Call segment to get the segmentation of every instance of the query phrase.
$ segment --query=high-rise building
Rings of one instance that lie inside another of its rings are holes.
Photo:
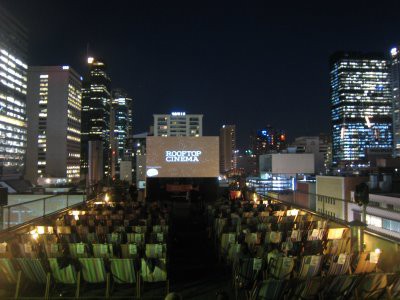
[[[112,112],[113,112],[111,117],[112,121],[112,144],[111,146],[113,158],[115,157],[115,164],[117,176],[119,173],[119,167],[122,160],[131,160],[132,150],[133,125],[132,124],[132,99],[128,97],[127,93],[121,89],[114,89],[112,92]]]
[[[227,172],[232,169],[236,169],[236,157],[235,153],[236,147],[236,130],[235,125],[223,125],[220,131],[220,140],[219,138],[220,146],[220,173],[223,174]]]
[[[390,152],[392,148],[392,103],[390,85],[389,63],[382,54],[368,54],[339,52],[331,56],[330,67],[330,74],[331,90],[330,94],[333,144],[333,164],[336,165],[340,163],[352,166],[366,165],[366,150],[376,149],[381,152]]]
[[[81,156],[81,173],[85,178],[88,173],[89,152],[88,145],[88,141],[101,141],[103,145],[103,171],[104,177],[110,177],[110,171],[111,160],[110,153],[110,111],[111,101],[110,78],[107,73],[105,64],[101,61],[90,57],[88,59],[89,73],[83,82],[82,95],[82,120],[81,129],[82,133]]]
[[[170,114],[154,114],[154,136],[202,136],[202,121],[203,115],[199,114],[187,114],[184,112],[173,112]]]
[[[27,80],[27,55],[28,45],[26,31],[24,27],[10,14],[5,9],[0,7],[0,179],[15,179],[21,177],[24,173],[27,133],[26,106]]]
[[[251,144],[252,150],[254,155],[259,155],[266,154],[272,152],[280,152],[287,148],[286,138],[286,134],[283,130],[275,129],[269,125],[262,129],[257,131],[256,135],[252,135],[251,140],[252,138]]]
[[[28,75],[28,91],[27,96],[28,130],[26,172],[26,178],[36,184],[39,177],[65,179],[65,181],[78,181],[80,176],[81,130],[81,78],[70,66],[38,66],[29,68]]]
[[[393,155],[396,157],[400,157],[400,54],[398,46],[391,49],[391,77],[392,99],[392,109],[393,131]]]

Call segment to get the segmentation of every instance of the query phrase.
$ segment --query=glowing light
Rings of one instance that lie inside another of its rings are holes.
[[[62,66],[62,69],[65,70],[69,70],[69,66]]]
[[[109,202],[110,199],[108,194],[106,193],[104,198],[105,202]]]
[[[88,57],[87,61],[89,63],[87,64],[92,64],[94,60],[94,58],[92,57]]]
[[[345,129],[344,125],[341,129],[341,139],[344,139],[345,133]]]
[[[395,47],[390,50],[392,51],[390,51],[392,56],[396,56],[398,53],[398,49]]]
[[[376,248],[374,252],[378,254],[382,253],[380,252],[382,251],[378,248]]]
[[[45,233],[45,229],[44,226],[37,226],[37,233],[40,234],[44,234]]]
[[[365,116],[366,123],[369,129],[370,127],[371,129],[371,124],[368,116]]]
[[[148,169],[146,173],[147,176],[149,177],[153,177],[158,175],[159,173],[157,169],[151,168],[152,169]]]

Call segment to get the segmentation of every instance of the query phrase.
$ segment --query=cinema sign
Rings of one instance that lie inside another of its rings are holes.
[[[169,163],[174,162],[192,162],[194,163],[199,162],[199,159],[202,153],[202,151],[198,150],[195,150],[191,151],[165,151],[165,161]]]

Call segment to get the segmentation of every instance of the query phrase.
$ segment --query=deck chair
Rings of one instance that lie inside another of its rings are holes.
[[[138,282],[137,277],[138,279],[138,275],[135,270],[134,261],[133,259],[126,259],[112,258],[111,260],[110,258],[111,269],[111,273],[113,277],[114,282],[120,284],[130,284],[128,285],[136,284],[135,288],[137,293],[138,298],[140,294]]]
[[[377,262],[379,259],[379,254],[372,252],[372,254],[369,252],[363,252],[359,254],[356,266],[355,267],[354,273],[356,274],[365,273],[369,273],[373,272],[376,268]],[[377,255],[376,260],[376,261],[371,261],[371,255]]]
[[[114,233],[110,233],[106,235],[106,239],[107,243],[112,244],[120,244],[122,240],[122,236],[121,233],[115,232]]]
[[[129,258],[135,258],[139,256],[139,249],[138,245],[131,243],[127,243],[129,244],[121,244],[121,256],[126,259]]]
[[[341,275],[337,276],[326,276],[322,284],[322,288],[320,292],[320,298],[325,299],[340,300],[349,299],[353,292],[355,288],[358,284],[361,277],[360,275]]]
[[[109,297],[110,285],[110,274],[106,272],[104,262],[102,258],[78,258],[81,265],[82,269],[81,268],[82,276],[84,281],[90,284],[102,283],[106,283],[106,287],[105,296],[107,298]]]
[[[323,256],[319,255],[310,255],[308,256],[304,256],[302,259],[299,272],[298,273],[298,278],[303,279],[313,277],[319,275],[321,269],[323,258]]]
[[[281,280],[282,279],[289,279],[294,267],[295,263],[294,258],[292,257],[285,257],[280,256],[276,257],[272,257],[269,262],[268,269],[268,276],[266,277],[272,277],[272,278]]]
[[[145,243],[145,233],[127,233],[127,242],[129,243],[133,243],[137,244],[142,245]]]
[[[291,296],[292,299],[300,299],[305,300],[307,299],[312,300],[316,299],[321,290],[321,286],[323,279],[322,277],[311,277],[303,280],[299,280],[296,286],[293,291],[293,293]]]
[[[47,257],[48,258],[54,258],[61,257],[62,255],[61,248],[61,244],[55,243],[47,243],[44,245]]]
[[[342,239],[343,235],[346,230],[346,228],[329,228],[328,230],[328,234],[327,239],[330,240],[335,240]]]
[[[275,300],[282,299],[282,294],[286,284],[285,280],[268,279],[263,281],[257,284],[257,285],[251,293],[251,295],[250,299],[253,300]]]
[[[21,271],[17,271],[14,266],[10,258],[0,258],[0,282],[1,286],[3,286],[7,288],[7,290],[12,290],[7,287],[11,286],[15,286],[14,294],[14,298],[18,298],[19,294],[20,285],[21,279]]]
[[[240,251],[240,249],[241,245],[237,243],[232,243],[234,244],[229,244],[229,247],[227,253],[227,262],[231,264],[234,262],[237,256]]]
[[[227,254],[229,246],[232,244],[234,244],[236,241],[236,233],[222,233],[221,238],[220,250],[220,254],[221,256],[225,256]]]
[[[146,257],[149,258],[166,258],[166,244],[146,244],[145,253]]]
[[[327,272],[327,276],[340,275],[342,275],[350,271],[350,267],[351,255],[347,254],[339,254],[341,255],[336,255],[331,257],[330,260],[330,264],[329,268]]]
[[[138,291],[142,291],[141,281],[150,283],[159,282],[166,282],[166,293],[169,294],[169,282],[168,278],[167,273],[166,259],[164,258],[153,260],[148,260],[141,258],[141,269],[140,276],[141,280],[139,280],[138,287]]]
[[[258,276],[263,268],[263,263],[262,259],[252,258],[246,258],[244,259],[240,259],[235,262],[233,275],[234,277],[234,282],[235,292],[237,296],[240,289],[249,291],[253,289],[255,283]]]
[[[390,280],[391,284],[390,287],[387,292],[388,292],[388,299],[400,299],[400,278],[399,274],[390,274],[390,277],[392,277]]]
[[[80,279],[80,272],[76,272],[75,268],[71,265],[69,265],[61,269],[56,258],[50,258],[48,259],[50,268],[54,281],[56,284],[67,285],[74,285],[76,286],[75,291],[75,298],[79,297]]]
[[[165,243],[166,241],[166,237],[164,233],[162,232],[157,232],[159,233],[152,232],[150,235],[150,241],[153,243]]]
[[[147,231],[147,226],[133,226],[132,231],[135,233],[145,234]]]
[[[324,252],[325,254],[338,255],[342,253],[348,253],[350,252],[351,244],[350,238],[344,238],[340,239],[328,240],[327,247],[326,245],[326,249]]]
[[[281,243],[282,239],[282,232],[278,231],[272,231],[270,232],[266,232],[264,243],[267,244],[271,243],[273,244],[277,244]]]
[[[45,291],[44,298],[48,298],[49,294],[50,284],[50,274],[45,271],[40,260],[40,259],[21,258],[17,258],[16,261],[24,276],[28,281],[32,283],[36,286],[37,284],[45,286]]]
[[[96,258],[111,258],[113,255],[113,245],[111,244],[93,244],[93,256]]]
[[[81,243],[71,243],[67,246],[69,246],[69,249],[71,257],[76,259],[77,258],[81,258],[88,257],[87,244]]]
[[[386,289],[388,286],[387,273],[370,273],[362,277],[355,291],[356,295],[356,299],[382,299],[384,294],[386,293]]]
[[[11,245],[5,242],[4,243],[0,243],[0,258],[12,258],[13,256],[11,252]]]

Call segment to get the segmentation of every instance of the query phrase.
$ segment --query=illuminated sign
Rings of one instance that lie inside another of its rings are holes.
[[[172,116],[184,116],[187,114],[184,112],[172,112]]]
[[[202,151],[165,151],[165,161],[168,162],[199,162],[199,158],[202,153]]]

